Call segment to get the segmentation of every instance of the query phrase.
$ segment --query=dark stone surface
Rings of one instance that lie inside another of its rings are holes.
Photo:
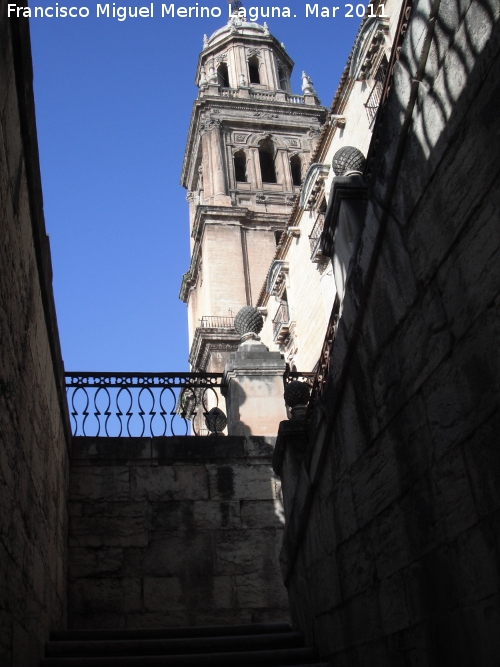
[[[426,5],[417,0],[397,66],[378,138],[364,230],[346,293],[321,409],[311,417],[310,444],[298,482],[280,556],[295,623],[336,667],[359,665],[390,666],[488,667],[500,664],[500,483],[500,358],[497,352],[500,335],[499,210],[500,184],[500,117],[492,113],[500,95],[500,45],[499,6],[493,3],[454,3],[443,0],[439,7],[422,84],[415,88],[415,68],[424,47]],[[411,101],[412,85],[416,95],[406,139],[402,144],[404,110]],[[283,468],[285,486],[293,476]]]
[[[280,485],[272,471],[273,438],[187,436],[168,438],[81,438],[77,440],[70,471],[69,582],[69,625],[74,628],[97,627],[127,627],[142,628],[168,626],[207,625],[263,620],[286,620],[289,616],[286,590],[281,580],[278,558],[283,522]]]
[[[66,614],[67,494],[68,453],[70,442],[62,363],[55,316],[49,243],[44,221],[35,119],[28,19],[8,19],[6,5],[2,4],[0,19],[0,371],[0,665],[7,667],[37,667],[50,631],[63,628]]]

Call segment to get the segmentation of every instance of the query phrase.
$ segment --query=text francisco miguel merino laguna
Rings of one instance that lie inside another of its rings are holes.
[[[118,6],[114,3],[97,4],[94,15],[98,18],[114,18],[119,21],[124,21],[128,18],[153,18],[158,15],[164,18],[219,18],[223,12],[220,7],[199,6],[198,1],[192,6],[175,6],[174,3],[168,4],[161,4],[161,8],[155,10],[154,2],[144,6]],[[62,6],[57,2],[52,6],[43,7],[39,6],[31,7],[7,4],[7,12],[9,17],[49,18],[87,18],[92,14],[88,6]],[[369,16],[375,16],[372,5],[356,4],[345,4],[341,6],[328,6],[316,4],[304,4],[304,11],[305,17],[324,18],[348,18],[363,17],[366,11]],[[291,14],[290,7],[266,6],[239,9],[239,17],[243,20],[247,18],[253,21],[263,18],[297,18],[297,14]],[[377,15],[385,16],[383,3],[377,8]],[[229,5],[229,17],[233,11]]]

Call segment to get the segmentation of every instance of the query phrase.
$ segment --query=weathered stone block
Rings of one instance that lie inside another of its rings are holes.
[[[276,497],[279,482],[269,465],[247,465],[243,466],[237,465],[224,466],[218,465],[207,465],[210,487],[210,498],[214,500],[225,500],[246,499],[251,500],[272,499]]]
[[[247,574],[260,572],[262,577],[272,579],[278,571],[277,558],[281,540],[281,531],[261,530],[230,531],[219,531],[215,532],[216,573],[228,575],[233,574]]]
[[[500,413],[495,413],[492,418],[486,421],[462,447],[464,462],[470,481],[478,515],[482,517],[498,510],[500,506],[500,450],[498,446],[498,434],[500,430]]]
[[[375,583],[377,577],[375,559],[369,530],[360,531],[341,545],[338,547],[336,562],[338,569],[338,577],[343,601],[347,600],[356,594],[369,588]]]
[[[241,500],[241,517],[242,527],[247,528],[265,528],[272,527],[281,528],[284,524],[284,520],[283,509],[278,499],[273,500]]]
[[[213,590],[212,591],[212,598],[215,609],[237,609],[235,594],[235,589],[234,578],[227,576],[214,576],[212,579]]]
[[[89,614],[108,612],[116,614],[138,611],[142,608],[141,580],[137,578],[122,578],[120,579],[91,579],[79,580],[69,585],[69,612],[73,614],[80,614],[85,613]]]
[[[69,554],[69,560],[68,575],[70,579],[77,579],[83,577],[119,576],[122,572],[123,562],[123,550],[119,548],[105,548],[96,550],[94,549],[71,547]]]
[[[136,567],[140,569],[144,576],[160,577],[185,576],[187,572],[198,573],[206,576],[213,573],[213,556],[211,539],[208,531],[180,531],[171,534],[166,538],[156,539],[152,538],[148,548],[143,550],[125,549],[125,562],[128,572],[133,572]]]
[[[83,503],[83,515],[86,517],[138,517],[146,518],[151,514],[151,506],[146,502],[135,502],[131,501],[125,502],[103,501],[105,502],[95,501]],[[72,506],[76,503],[70,503]]]
[[[70,500],[109,500],[120,501],[129,499],[129,468],[122,466],[104,466],[100,467],[79,467],[70,469]]]
[[[433,445],[426,418],[425,409],[421,397],[417,396],[389,425],[372,445],[368,448],[351,469],[352,495],[359,527],[364,526],[375,516],[392,503],[430,469],[433,453]]]
[[[158,612],[169,613],[185,610],[185,603],[183,597],[182,585],[180,579],[176,577],[158,578],[145,577],[143,581],[144,609],[148,612]]]
[[[180,610],[169,612],[153,612],[131,613],[124,615],[124,622],[127,627],[141,629],[177,627],[188,627],[190,624],[190,616],[186,611]]]
[[[140,499],[147,499],[151,501],[170,500],[197,500],[208,499],[208,489],[207,474],[204,466],[164,466],[154,467],[139,466],[130,468],[131,480],[131,498],[135,500]]]
[[[279,608],[288,609],[288,598],[286,588],[274,580],[270,579],[266,582],[259,572],[235,576],[236,600],[236,608]]]
[[[69,547],[95,547],[108,546],[131,547],[142,547],[147,546],[148,542],[150,522],[148,516],[143,517],[75,517],[70,521],[69,532]]]
[[[150,460],[152,455],[151,439],[138,437],[74,437],[72,444],[72,460],[84,459],[92,461],[99,460],[112,460],[116,461],[123,460],[146,459]]]

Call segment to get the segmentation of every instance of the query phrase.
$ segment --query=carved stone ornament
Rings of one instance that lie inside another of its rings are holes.
[[[213,434],[221,434],[227,424],[227,419],[225,413],[221,409],[217,407],[213,407],[205,416],[205,423],[208,430]]]
[[[332,162],[332,168],[336,176],[342,176],[349,172],[356,171],[361,172],[365,169],[366,159],[359,149],[351,146],[344,146],[337,151],[333,157]]]
[[[260,312],[254,306],[245,306],[239,311],[235,317],[234,324],[235,328],[243,339],[250,338],[258,339],[258,335],[262,329],[264,324],[263,318]]]
[[[286,141],[289,146],[295,148],[300,148],[300,141],[296,138],[286,138]]]
[[[235,133],[234,136],[234,140],[235,142],[246,143],[248,136],[248,134]]]
[[[378,59],[378,55],[381,49],[385,48],[385,37],[389,29],[389,20],[384,17],[376,16],[378,17],[368,17],[356,39],[353,49],[353,53],[349,70],[349,78],[357,80],[363,80],[369,77],[371,73],[372,66]]]
[[[260,57],[261,55],[261,51],[257,48],[249,48],[247,51],[247,58],[255,56]]]
[[[222,62],[227,62],[227,52],[223,52],[215,57],[216,64],[220,64]]]
[[[267,200],[267,197],[264,195],[257,195],[256,198],[256,203],[259,204],[265,204]]]
[[[298,406],[304,406],[308,404],[310,395],[311,387],[303,381],[293,380],[286,385],[284,395],[285,403],[291,408]]]
[[[255,117],[259,117],[265,119],[277,119],[279,118],[279,114],[275,113],[270,113],[256,112],[252,115]]]
[[[194,200],[194,194],[192,191],[188,191],[186,195],[186,200],[190,203],[192,203]]]
[[[321,130],[319,127],[315,126],[310,126],[310,127],[308,131],[308,136],[311,138],[315,138],[319,136],[321,132]]]
[[[281,260],[274,260],[269,273],[266,286],[267,293],[271,296],[281,296],[286,286],[286,277],[288,273],[288,262]]]

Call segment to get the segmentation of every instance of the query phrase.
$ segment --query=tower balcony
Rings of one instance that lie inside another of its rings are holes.
[[[232,88],[211,85],[204,90],[200,89],[200,97],[217,97],[229,99],[249,99],[254,101],[273,102],[285,103],[299,105],[319,105],[320,103],[315,95],[304,95],[294,94],[281,90],[266,90],[261,88],[247,87]]]
[[[276,343],[281,344],[285,343],[290,334],[290,329],[291,321],[288,303],[281,303],[272,322],[273,326],[273,338]]]

